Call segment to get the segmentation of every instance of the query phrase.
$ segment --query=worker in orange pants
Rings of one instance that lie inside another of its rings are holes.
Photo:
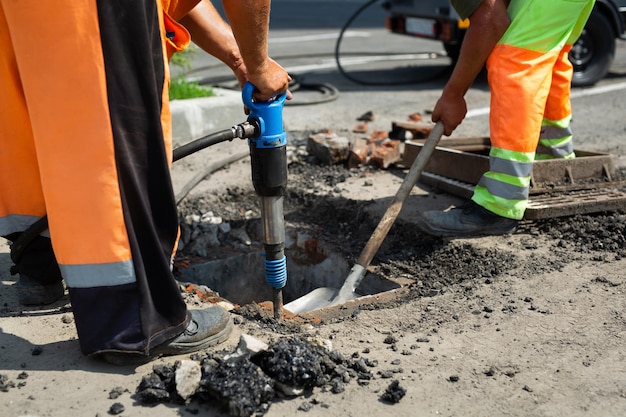
[[[20,275],[17,286],[35,294],[43,285],[45,295],[56,297],[64,279],[69,291],[82,353],[100,356],[113,363],[136,363],[161,355],[180,354],[201,349],[226,340],[233,325],[227,312],[217,307],[188,311],[170,269],[178,235],[178,219],[169,170],[172,158],[168,88],[169,82],[166,19],[161,0],[114,2],[99,0],[67,0],[51,3],[29,0],[0,0],[0,134],[3,144],[0,154],[0,235],[14,242],[40,218],[47,215],[50,230],[37,237],[24,251],[15,269]],[[257,87],[256,99],[262,101],[287,91],[289,74],[266,54],[270,0],[225,0],[224,6],[240,46],[247,79]],[[176,6],[192,10],[199,0],[180,1]]]
[[[465,117],[467,110],[464,95],[486,62],[491,93],[490,116],[490,168],[476,185],[472,199],[465,204],[447,211],[427,211],[418,218],[418,224],[423,231],[435,236],[448,237],[505,234],[515,230],[526,209],[534,159],[574,158],[571,127],[570,89],[573,70],[567,56],[572,46],[578,38],[594,6],[595,0],[456,0],[451,2],[461,17],[470,19],[457,64],[432,113],[432,121],[442,121],[449,136]]]

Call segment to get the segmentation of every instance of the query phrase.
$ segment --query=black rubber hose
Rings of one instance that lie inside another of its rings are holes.
[[[233,128],[231,128],[213,133],[176,148],[173,152],[173,161],[175,162],[200,150],[219,143],[232,140],[237,137]]]
[[[403,85],[421,82],[425,82],[438,77],[444,70],[429,77],[414,81],[414,82],[405,81],[389,82],[384,83],[379,81],[373,82],[357,79],[347,73],[341,65],[340,60],[340,47],[344,34],[356,18],[365,10],[373,4],[380,0],[370,0],[362,5],[346,22],[339,33],[335,47],[335,52],[334,54],[336,63],[340,73],[349,80],[358,84],[370,86],[386,86]]]
[[[331,84],[327,83],[302,83],[298,81],[296,77],[292,75],[293,80],[289,88],[294,93],[299,90],[303,90],[316,91],[320,93],[320,97],[307,101],[291,100],[285,101],[285,106],[295,106],[319,104],[325,103],[336,100],[339,96],[339,90]]]
[[[286,100],[284,106],[295,106],[321,104],[336,100],[339,96],[339,90],[331,84],[325,83],[304,83],[299,80],[297,75],[291,74],[292,80],[289,84],[289,90],[295,93],[299,90],[315,91],[320,93],[319,98],[314,98],[307,101],[301,101],[296,99],[292,100]],[[209,77],[205,77],[197,81],[201,85],[206,85],[210,84],[214,86],[230,90],[236,90],[240,89],[238,81],[234,78],[220,79],[215,80]],[[303,55],[309,59],[312,55]],[[285,58],[294,58],[294,56],[289,56]],[[211,68],[210,65],[202,69]],[[214,66],[218,67],[219,65]]]

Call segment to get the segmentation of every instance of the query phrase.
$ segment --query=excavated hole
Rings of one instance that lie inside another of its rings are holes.
[[[219,295],[233,303],[241,305],[252,303],[261,303],[273,299],[273,290],[266,281],[264,256],[261,251],[251,248],[251,252],[231,255],[225,258],[209,260],[199,260],[180,270],[179,280],[205,286],[219,293]],[[297,232],[292,228],[286,231],[292,236],[286,240],[291,247],[285,251],[287,262],[287,282],[282,291],[285,304],[314,290],[323,287],[340,288],[348,275],[352,266],[344,257],[333,251],[320,240]],[[372,295],[400,288],[400,284],[391,280],[382,278],[372,274],[367,274],[357,289],[357,293],[362,296]]]
[[[333,197],[328,188],[335,188],[351,176],[360,176],[370,168],[348,170],[341,166],[324,166],[307,156],[304,151],[307,135],[305,131],[300,141],[290,134],[291,142],[300,144],[289,149],[289,178],[284,200],[287,270],[287,282],[282,291],[285,304],[318,288],[340,288],[348,275],[375,224],[367,220],[362,206],[367,204]],[[230,186],[218,192],[186,199],[179,207],[182,234],[175,270],[178,280],[208,287],[230,302],[241,305],[273,300],[273,290],[266,281],[262,242],[263,238],[259,207],[259,199],[247,178],[238,185]],[[365,296],[389,292],[402,286],[401,280],[367,273],[357,289],[357,294]]]
[[[457,243],[429,237],[418,231],[416,225],[400,222],[392,227],[370,266],[371,273],[366,274],[356,292],[364,297],[359,300],[358,308],[373,308],[405,303],[408,299],[437,296],[444,293],[452,286],[469,281],[487,282],[512,269],[522,267],[512,251],[478,248],[468,243]],[[286,228],[287,283],[283,291],[285,304],[318,288],[327,287],[340,288],[377,224],[379,216],[368,211],[371,201],[363,202],[293,190],[285,200]],[[183,222],[183,245],[176,271],[179,281],[206,286],[227,300],[238,305],[259,304],[273,299],[273,291],[265,280],[262,238],[260,220],[249,212],[250,220],[228,220],[241,204],[254,206],[257,198],[252,192],[233,192],[228,202],[222,201],[222,212],[212,214],[231,226],[229,232],[221,232],[217,226],[198,222]],[[323,317],[341,317],[357,306],[352,303],[348,309],[336,308],[324,311]],[[198,210],[205,204],[195,200],[193,207]],[[206,241],[214,242],[215,247],[205,248]],[[240,241],[244,230],[248,239]],[[215,234],[215,238],[205,239],[211,233]],[[540,268],[535,259],[533,268]]]

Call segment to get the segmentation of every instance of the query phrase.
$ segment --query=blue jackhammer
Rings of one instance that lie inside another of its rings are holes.
[[[286,285],[287,275],[285,248],[285,233],[283,207],[283,197],[287,182],[287,159],[286,154],[287,136],[283,126],[282,112],[287,94],[282,94],[267,102],[254,102],[251,97],[255,87],[247,82],[242,90],[243,102],[250,111],[248,121],[257,127],[259,134],[248,139],[250,150],[253,187],[260,198],[260,204],[264,243],[265,268],[266,280],[273,289],[273,302],[274,318],[281,318],[283,305],[282,288]]]

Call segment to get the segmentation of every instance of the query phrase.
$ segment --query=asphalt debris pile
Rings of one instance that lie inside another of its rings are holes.
[[[622,257],[626,256],[626,213],[618,211],[619,212],[589,214],[572,216],[567,218],[561,218],[549,219],[535,223],[532,227],[539,233],[549,236],[556,240],[556,246],[582,253],[593,251],[614,253],[618,256]]]
[[[441,240],[433,241],[421,239],[411,239],[403,235],[407,233],[407,228],[401,228],[402,232],[396,236],[395,242],[405,242],[404,246],[397,244],[380,253],[377,273],[382,276],[399,276],[415,278],[415,282],[412,286],[412,295],[421,297],[436,296],[444,293],[447,287],[467,281],[476,281],[489,283],[507,272],[519,267],[520,263],[515,253],[501,250],[478,248],[468,243],[446,242]]]
[[[202,374],[199,390],[196,395],[200,401],[209,402],[216,401],[229,411],[229,415],[236,417],[243,417],[255,414],[264,414],[269,408],[269,404],[276,394],[274,381],[264,373],[259,366],[244,357],[239,357],[228,359],[209,357],[201,360]]]
[[[163,403],[184,405],[193,400],[202,403],[217,405],[234,417],[245,417],[266,414],[273,400],[295,398],[310,392],[317,388],[337,394],[344,392],[346,384],[356,380],[359,385],[367,385],[374,377],[372,370],[378,364],[357,355],[346,357],[337,350],[330,350],[318,342],[302,337],[282,337],[270,343],[266,348],[256,352],[218,352],[192,355],[191,359],[199,364],[201,374],[194,393],[181,396],[181,378],[177,378],[177,373],[181,366],[181,361],[167,365],[155,365],[152,372],[144,376],[134,395],[139,404],[147,406]],[[385,396],[386,400],[393,403],[398,402],[406,392],[395,384]]]
[[[258,354],[253,360],[268,375],[278,384],[287,387],[291,392],[300,394],[305,390],[323,386],[327,383],[326,376],[335,377],[336,360],[341,363],[343,358],[337,354],[331,355],[322,347],[314,344],[304,343],[300,338],[280,338],[269,349]]]

